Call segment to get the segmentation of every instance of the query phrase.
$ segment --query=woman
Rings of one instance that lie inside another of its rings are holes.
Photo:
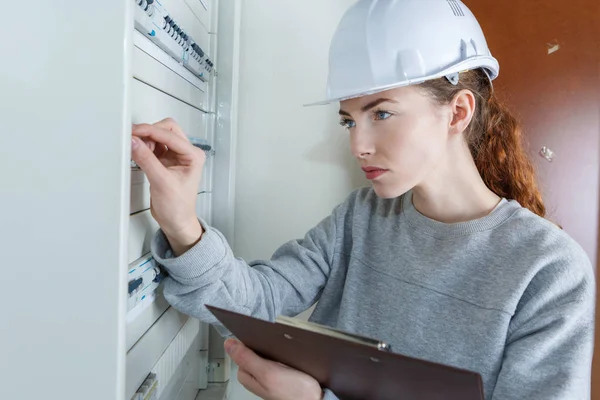
[[[345,14],[331,43],[328,102],[339,101],[341,124],[349,130],[352,153],[374,185],[354,192],[302,240],[288,242],[278,249],[270,261],[245,262],[235,258],[221,233],[196,218],[194,206],[205,155],[190,145],[181,129],[171,120],[133,127],[133,158],[151,181],[152,211],[161,227],[153,242],[153,255],[171,274],[165,285],[165,296],[178,310],[212,323],[217,322],[202,305],[206,303],[272,320],[279,315],[296,315],[318,302],[310,320],[388,342],[396,352],[475,371],[483,375],[485,399],[589,399],[595,287],[592,266],[582,249],[556,225],[544,219],[545,209],[534,179],[533,169],[522,147],[518,123],[495,98],[491,81],[498,75],[498,63],[490,54],[477,20],[461,2],[442,0],[361,0]],[[335,395],[305,374],[261,358],[235,340],[228,340],[225,347],[240,367],[238,380],[252,392],[267,399],[335,399]],[[157,143],[154,153],[142,142]]]

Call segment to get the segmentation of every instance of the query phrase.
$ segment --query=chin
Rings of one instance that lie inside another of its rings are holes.
[[[372,182],[372,186],[377,196],[384,199],[391,199],[399,197],[408,192],[411,188],[404,187],[403,185],[399,185],[394,187],[387,185],[381,184],[377,182]]]

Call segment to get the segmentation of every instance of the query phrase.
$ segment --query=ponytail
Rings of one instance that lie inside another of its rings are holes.
[[[465,134],[472,155],[478,170],[487,187],[499,196],[518,201],[522,206],[542,217],[546,217],[546,211],[541,194],[537,186],[534,168],[526,153],[522,143],[522,130],[520,124],[504,105],[500,103],[494,93],[488,77],[482,69],[461,73],[458,85],[452,85],[444,78],[425,82],[419,86],[427,90],[440,104],[449,104],[458,92],[465,89],[471,91],[475,96],[477,104],[474,116]]]
[[[545,217],[546,211],[541,194],[538,190],[533,166],[526,153],[522,144],[522,130],[518,121],[510,113],[504,105],[499,102],[493,93],[483,111],[484,137],[474,157],[479,172],[487,186],[499,196],[517,200],[522,205],[541,217]]]

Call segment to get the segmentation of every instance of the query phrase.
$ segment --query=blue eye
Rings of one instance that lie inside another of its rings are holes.
[[[345,128],[349,129],[355,127],[356,125],[355,121],[354,121],[350,119],[343,119],[338,123]]]
[[[376,121],[377,120],[384,120],[390,117],[392,114],[388,112],[379,110],[375,110],[377,111],[374,111]]]

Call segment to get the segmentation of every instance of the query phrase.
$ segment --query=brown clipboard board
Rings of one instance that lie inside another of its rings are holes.
[[[276,361],[311,375],[325,388],[330,389],[341,400],[357,400],[362,399],[379,400],[484,400],[481,374],[474,372],[410,357],[388,351],[380,350],[375,346],[354,342],[284,324],[262,320],[209,305],[204,306],[238,339],[249,348],[264,358]]]

